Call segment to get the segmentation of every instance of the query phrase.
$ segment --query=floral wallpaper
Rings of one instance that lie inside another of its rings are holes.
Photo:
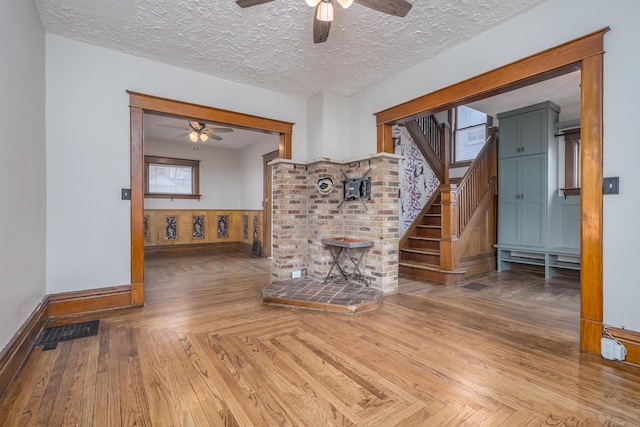
[[[424,158],[404,126],[393,126],[394,153],[403,156],[399,165],[399,236],[403,236],[406,231],[434,192],[439,188],[440,182]]]

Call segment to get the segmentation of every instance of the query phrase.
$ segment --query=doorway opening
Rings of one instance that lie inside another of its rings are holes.
[[[286,122],[193,104],[131,92],[129,92],[130,102],[131,150],[131,306],[144,306],[144,259],[145,217],[144,213],[145,179],[144,141],[145,137],[145,115],[150,114],[154,116],[176,116],[207,123],[214,123],[239,129],[247,129],[276,135],[278,139],[278,156],[285,159],[291,159],[291,138],[293,123]]]
[[[580,335],[581,351],[592,354],[600,354],[600,340],[602,336],[603,308],[603,245],[602,188],[603,170],[602,166],[603,150],[603,77],[604,35],[610,28],[605,28],[539,53],[377,113],[376,118],[379,152],[393,152],[392,125],[403,123],[427,114],[433,114],[450,107],[469,103],[579,70],[581,71],[581,191],[580,212],[581,306]]]

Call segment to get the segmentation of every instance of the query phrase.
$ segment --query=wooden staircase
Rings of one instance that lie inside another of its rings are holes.
[[[421,151],[426,152],[425,159],[431,164],[434,158],[440,159],[440,165],[432,168],[441,172],[436,173],[443,183],[426,204],[400,241],[399,246],[399,273],[446,284],[460,284],[465,282],[465,277],[495,269],[496,221],[496,135],[495,128],[491,133],[483,149],[471,165],[462,179],[455,183],[448,179],[448,150],[444,148],[435,153],[432,147],[444,147],[448,145],[446,128],[437,134],[443,138],[438,144],[430,143],[427,135],[420,132],[415,139]],[[407,127],[412,137],[420,127],[412,125]]]
[[[447,270],[440,268],[441,260],[441,254],[440,250],[442,237],[442,206],[440,202],[441,194],[437,191],[432,202],[426,205],[426,210],[421,213],[414,222],[414,226],[407,233],[399,252],[399,272],[409,276],[422,278],[446,284],[464,283],[464,269]]]

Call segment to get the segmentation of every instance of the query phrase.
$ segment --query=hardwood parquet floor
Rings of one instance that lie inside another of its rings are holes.
[[[454,425],[519,426],[640,425],[640,368],[579,353],[579,286],[575,279],[554,279],[546,282],[537,274],[522,272],[491,273],[473,280],[488,287],[479,291],[456,286],[442,286],[401,277],[398,294],[384,297],[380,309],[355,316],[262,305],[260,289],[270,281],[269,260],[252,258],[236,253],[203,256],[147,258],[146,267],[146,306],[100,314],[99,336],[60,343],[54,351],[37,347],[0,403],[0,426],[101,426],[423,426]]]

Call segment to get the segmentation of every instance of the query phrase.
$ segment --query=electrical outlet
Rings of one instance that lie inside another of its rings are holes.
[[[615,341],[609,338],[603,338],[605,337],[601,338],[601,353],[602,357],[608,360],[615,360],[614,347],[616,343]]]
[[[619,344],[613,339],[603,337],[601,340],[601,354],[603,358],[610,360],[625,360],[626,354],[626,349],[623,345]]]
[[[614,345],[614,356],[616,360],[625,360],[626,354],[626,349],[623,345],[616,343]]]

